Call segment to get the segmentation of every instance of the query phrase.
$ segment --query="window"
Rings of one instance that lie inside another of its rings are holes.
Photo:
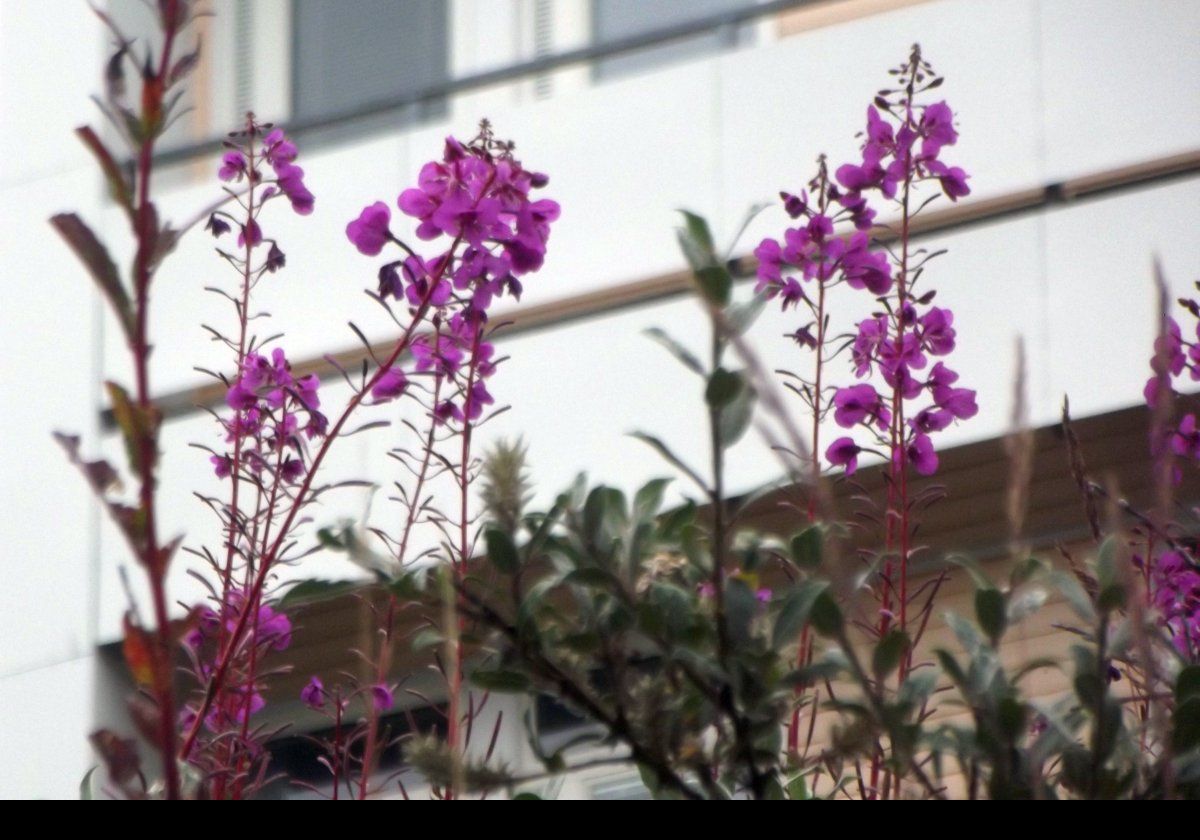
[[[592,0],[592,23],[593,43],[601,45],[620,39],[699,21],[709,17],[755,5],[756,0],[640,0]],[[649,70],[662,64],[703,55],[749,40],[750,28],[745,25],[711,31],[597,62],[593,71],[596,79],[611,79]]]
[[[309,122],[347,114],[384,101],[416,93],[449,80],[448,2],[443,0],[293,0],[292,122]],[[413,117],[443,112],[446,102],[440,100],[419,105]]]

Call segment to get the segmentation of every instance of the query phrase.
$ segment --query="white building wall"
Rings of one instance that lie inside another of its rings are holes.
[[[664,67],[653,73],[593,84],[587,67],[558,71],[548,99],[526,81],[457,97],[446,119],[411,130],[300,150],[318,210],[300,219],[278,206],[269,226],[288,254],[288,268],[265,283],[261,300],[292,359],[353,345],[348,319],[374,339],[386,338],[388,321],[359,290],[372,284],[377,261],[360,257],[345,240],[343,227],[366,203],[394,200],[449,132],[469,135],[481,115],[514,140],[526,162],[552,175],[548,194],[564,205],[544,271],[529,283],[525,304],[541,303],[682,267],[673,234],[678,206],[707,214],[721,239],[734,233],[748,207],[804,185],[821,150],[837,163],[853,157],[866,104],[917,39],[943,76],[945,96],[957,112],[962,140],[946,154],[973,175],[970,201],[1200,147],[1200,5],[1188,0],[937,0],[773,40],[770,22],[759,25],[757,45]],[[115,637],[125,603],[117,575],[125,547],[106,526],[97,540],[86,494],[47,435],[50,428],[75,429],[95,443],[99,347],[106,377],[128,378],[123,348],[111,329],[101,337],[86,279],[43,220],[59,209],[79,209],[116,243],[122,240],[117,214],[102,207],[100,183],[70,131],[75,124],[99,121],[85,95],[97,87],[104,39],[84,7],[70,0],[0,1],[0,256],[7,303],[0,303],[3,384],[0,551],[6,583],[0,595],[0,720],[24,720],[22,735],[0,726],[0,755],[20,754],[51,738],[55,762],[4,762],[0,795],[71,795],[86,764],[93,645]],[[1191,179],[933,237],[924,244],[952,249],[930,268],[930,282],[956,314],[960,340],[953,364],[979,393],[981,415],[942,438],[948,444],[993,437],[1007,424],[1013,336],[1027,338],[1034,423],[1053,422],[1065,391],[1080,416],[1138,401],[1154,332],[1150,258],[1158,253],[1177,292],[1200,276],[1200,179]],[[694,302],[680,299],[501,341],[509,360],[495,379],[495,394],[513,407],[482,436],[525,434],[543,503],[581,471],[626,488],[670,470],[625,433],[639,428],[662,436],[687,458],[702,461],[701,395],[695,381],[639,332],[656,325],[697,344],[705,326]],[[168,262],[156,285],[154,382],[162,392],[203,382],[192,366],[217,367],[226,362],[198,324],[231,325],[228,311],[203,286],[235,280],[199,232]],[[531,57],[530,1],[453,0],[452,68],[465,75]],[[185,443],[217,441],[211,421],[200,414],[169,423],[164,431],[164,531],[183,530],[192,542],[218,541],[214,520],[190,493],[216,489],[205,455]],[[274,96],[259,111],[286,112],[286,2],[255,3],[256,40],[264,54],[255,89]],[[163,215],[180,221],[220,194],[213,160],[169,175]],[[378,441],[363,437],[339,443],[330,460],[331,476],[383,479]],[[733,486],[747,489],[779,474],[771,454],[750,435],[736,450]],[[783,334],[796,324],[770,311],[757,328],[756,346],[770,368],[798,364]],[[586,0],[555,2],[557,51],[587,42],[589,17]],[[774,206],[755,219],[743,249],[787,226]],[[367,498],[350,492],[321,512],[321,522],[362,514]],[[295,574],[347,577],[355,571],[338,558],[317,558]],[[171,595],[184,601],[201,597],[179,564]],[[230,90],[219,63],[211,76],[214,91]],[[346,390],[329,383],[324,400],[335,407]],[[392,515],[383,501],[374,502],[373,517]],[[217,36],[214,56],[229,54]],[[214,120],[229,103],[213,102]]]

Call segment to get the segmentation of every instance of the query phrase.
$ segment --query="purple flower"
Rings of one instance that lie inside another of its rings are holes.
[[[868,419],[875,420],[882,428],[890,419],[890,413],[883,403],[882,399],[873,386],[867,383],[839,389],[834,396],[835,420],[839,426],[850,429]]]
[[[473,421],[479,419],[486,405],[494,404],[494,399],[488,391],[485,383],[481,381],[475,381],[472,385],[464,400],[464,407],[467,420]]]
[[[943,430],[949,426],[955,418],[954,414],[947,410],[932,407],[923,409],[909,421],[912,428],[916,431],[926,434]]]
[[[219,178],[223,181],[240,180],[245,173],[247,168],[247,160],[241,151],[227,151],[222,157],[222,164],[218,172]]]
[[[1194,660],[1200,650],[1200,574],[1192,560],[1179,551],[1167,551],[1159,557],[1152,568],[1151,589],[1154,604],[1161,614],[1161,618],[1179,652],[1189,660]]]
[[[394,699],[392,690],[386,684],[376,684],[371,687],[371,693],[373,705],[377,712],[382,712],[391,709],[394,704]]]
[[[281,612],[277,612],[269,606],[264,605],[259,608],[257,619],[257,632],[259,644],[269,644],[272,649],[282,651],[290,645],[292,629],[290,619]]]
[[[286,137],[282,129],[276,127],[264,137],[264,147],[263,154],[265,159],[278,170],[281,165],[293,162],[297,156],[296,146]]]
[[[313,194],[308,190],[303,181],[304,172],[302,168],[287,162],[281,162],[275,167],[277,178],[277,184],[290,201],[294,211],[300,215],[308,215],[312,213],[315,201]]]
[[[316,676],[312,676],[309,681],[300,692],[300,697],[302,701],[311,708],[316,709],[320,709],[324,707],[326,694],[322,681]]]
[[[285,266],[286,262],[286,257],[283,251],[278,247],[277,243],[272,242],[266,261],[265,266],[269,272],[274,273],[279,269]]]
[[[265,707],[265,699],[255,690],[244,687],[235,688],[233,692],[236,698],[236,704],[233,709],[231,717],[236,724],[244,724],[248,718]]]
[[[377,403],[389,401],[401,395],[406,389],[409,381],[401,369],[393,367],[387,369],[379,378],[372,388],[371,393],[373,400]]]
[[[953,126],[953,112],[945,101],[926,106],[922,115],[920,126],[923,138],[921,153],[923,158],[936,158],[943,146],[952,145],[956,142],[958,136]]]
[[[853,475],[857,468],[857,457],[862,450],[850,437],[843,437],[834,441],[826,450],[825,457],[832,466],[845,466],[845,475]]]
[[[435,423],[441,425],[451,421],[455,421],[460,423],[464,421],[464,416],[460,408],[452,400],[444,400],[435,407],[433,414]]]
[[[229,407],[241,411],[253,408],[257,405],[258,398],[254,390],[246,386],[239,380],[230,387],[227,393],[226,402]]]
[[[280,463],[279,474],[284,482],[291,484],[298,482],[303,476],[305,471],[303,461],[298,458],[290,458]]]
[[[346,233],[348,238],[362,254],[369,256],[378,255],[386,243],[392,238],[389,228],[391,215],[388,206],[382,202],[377,202],[363,209],[358,218],[347,224]]]
[[[858,324],[858,331],[852,346],[851,354],[854,365],[855,375],[861,378],[871,371],[874,357],[887,334],[888,327],[886,317],[881,315],[870,319],[865,319]]]
[[[1197,427],[1197,422],[1194,414],[1189,413],[1183,418],[1178,427],[1171,437],[1171,449],[1178,456],[1200,459],[1200,431]]]
[[[807,208],[807,193],[803,191],[799,196],[793,195],[786,192],[781,192],[780,197],[784,204],[785,211],[791,218],[795,219],[804,214]]]
[[[754,255],[758,262],[757,269],[757,275],[759,282],[756,288],[756,292],[761,292],[772,282],[777,283],[781,281],[782,249],[777,241],[768,238],[763,240],[755,250]]]
[[[319,407],[320,403],[318,392],[320,381],[317,374],[309,374],[293,382],[293,389],[295,394],[302,406],[310,411]]]
[[[262,242],[263,237],[261,229],[256,220],[251,219],[244,225],[243,225],[238,237],[238,246],[245,248],[248,241],[251,248],[255,247]]]
[[[229,477],[232,472],[232,458],[226,454],[224,455],[212,455],[209,460],[213,464],[215,476],[222,479]]]
[[[892,287],[891,269],[885,253],[873,253],[868,250],[868,236],[860,230],[851,237],[843,262],[843,269],[847,283],[851,288],[861,289],[865,288],[875,295],[885,295]]]
[[[214,213],[209,218],[206,224],[205,229],[211,232],[215,239],[231,231],[231,227],[229,223]]]
[[[952,326],[954,317],[950,310],[935,307],[931,307],[928,312],[919,318],[919,322],[922,328],[921,337],[925,347],[932,355],[946,355],[953,351],[955,347],[956,332]]]
[[[976,392],[970,389],[942,386],[933,390],[934,398],[939,407],[947,411],[959,419],[968,419],[978,414],[978,407],[976,401]]]
[[[970,189],[966,182],[969,177],[963,169],[957,166],[949,167],[939,161],[930,161],[927,165],[928,171],[938,179],[945,195],[953,201],[970,194]]]
[[[931,371],[927,383],[929,388],[936,391],[940,388],[946,387],[954,384],[959,379],[959,375],[945,366],[943,362],[936,362]]]
[[[938,457],[935,451],[931,440],[926,434],[916,433],[906,449],[906,457],[918,474],[926,476],[932,475],[937,471],[938,463]]]

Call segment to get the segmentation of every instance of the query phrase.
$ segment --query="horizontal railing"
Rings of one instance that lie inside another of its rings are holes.
[[[381,99],[336,113],[288,123],[288,133],[293,136],[336,127],[494,85],[521,81],[545,73],[616,57],[748,23],[806,6],[835,6],[847,0],[772,0],[767,2],[706,16],[687,22],[548,55],[490,70],[449,79],[405,94]],[[215,137],[199,142],[163,150],[155,158],[162,163],[179,163],[219,151],[225,137]]]

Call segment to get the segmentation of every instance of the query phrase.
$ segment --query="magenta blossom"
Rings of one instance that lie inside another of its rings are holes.
[[[394,399],[402,394],[408,386],[408,380],[403,371],[394,367],[386,370],[379,378],[371,390],[371,395],[375,402],[384,402]]]
[[[844,466],[846,476],[853,475],[857,468],[858,455],[862,450],[850,437],[842,437],[834,441],[827,449],[825,455],[828,462],[834,466]]]
[[[874,387],[868,384],[862,384],[839,389],[834,397],[835,421],[844,428],[850,428],[869,420],[882,427],[888,423],[891,417],[890,412],[884,405],[882,399]]]
[[[391,216],[390,210],[384,202],[376,202],[363,210],[357,219],[350,222],[346,228],[346,235],[362,254],[369,256],[379,255],[386,243],[392,239],[389,227]]]
[[[376,684],[371,687],[370,691],[374,708],[378,712],[386,711],[392,708],[394,704],[394,698],[392,690],[385,684]]]
[[[300,696],[301,700],[311,708],[316,709],[324,708],[326,693],[322,682],[317,676],[312,676],[309,681],[301,691]]]

